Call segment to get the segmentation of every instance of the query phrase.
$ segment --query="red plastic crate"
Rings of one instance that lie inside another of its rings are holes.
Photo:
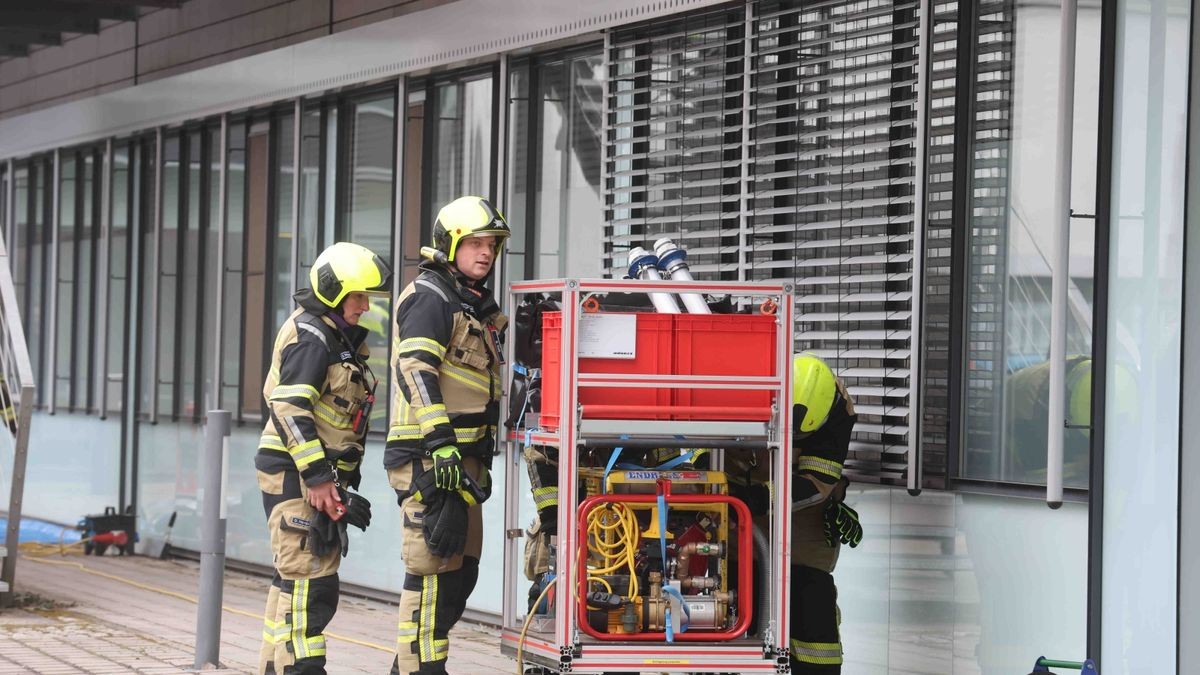
[[[636,359],[579,358],[579,373],[670,374],[673,366],[673,314],[633,313],[637,318]],[[556,430],[560,422],[559,398],[561,365],[561,312],[545,312],[542,323],[542,386],[540,424],[543,429]],[[655,412],[655,407],[671,405],[672,390],[663,388],[586,387],[579,390],[579,404],[641,406],[645,409],[621,417],[635,419],[670,419],[670,414],[664,411]]]
[[[752,314],[677,314],[675,318],[674,339],[674,375],[770,376],[775,375],[776,316]],[[675,389],[673,405],[680,406],[769,408],[772,401],[772,391],[759,391],[711,389]],[[707,412],[677,412],[674,419],[695,420],[749,420],[751,416],[734,412],[721,413]]]

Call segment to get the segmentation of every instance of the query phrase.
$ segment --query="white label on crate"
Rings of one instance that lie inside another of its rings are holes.
[[[636,359],[636,340],[637,316],[630,314],[615,314],[585,313],[580,316],[579,329],[579,357],[595,358],[626,359]]]

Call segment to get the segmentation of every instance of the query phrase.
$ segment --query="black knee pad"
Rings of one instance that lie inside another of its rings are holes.
[[[473,557],[464,557],[462,567],[460,571],[461,575],[460,579],[464,603],[473,591],[478,581],[480,559]]]
[[[458,570],[440,575],[439,586],[447,589],[454,588],[453,592],[448,592],[446,598],[446,606],[447,612],[446,619],[449,623],[447,629],[457,623],[464,612],[469,597],[477,584],[479,572],[479,559],[472,557],[464,557],[462,567]]]

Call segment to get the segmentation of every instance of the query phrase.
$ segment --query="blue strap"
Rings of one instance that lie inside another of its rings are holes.
[[[690,622],[690,611],[680,592],[672,586],[663,584],[663,592],[676,598],[679,602],[684,615],[683,619],[681,623],[680,632],[684,632],[688,629]]]
[[[606,493],[607,479],[612,470],[617,463],[623,448],[619,446],[615,447],[608,461],[601,479],[601,489],[602,493]],[[627,439],[629,436],[621,436],[622,439]]]

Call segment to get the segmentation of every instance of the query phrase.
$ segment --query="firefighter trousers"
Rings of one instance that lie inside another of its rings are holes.
[[[264,613],[264,625],[258,672],[262,675],[325,674],[326,650],[324,630],[336,612],[339,596],[338,570],[340,562],[339,552],[335,550],[318,559],[308,548],[308,528],[316,512],[307,502],[307,490],[296,471],[286,471],[270,474],[259,471],[258,478],[268,522],[275,569]]]
[[[794,675],[840,675],[842,662],[842,649],[839,632],[840,615],[837,605],[837,592],[832,573],[802,565],[792,565],[791,570],[791,590],[789,607],[791,671]]]
[[[388,471],[389,482],[396,491],[402,514],[402,554],[406,573],[400,597],[397,650],[391,674],[445,675],[449,649],[448,633],[461,617],[478,578],[482,539],[482,506],[469,506],[466,548],[462,554],[444,558],[435,557],[426,546],[422,529],[425,505],[409,497],[415,473],[431,470],[434,462],[430,459],[415,459],[406,464]],[[478,481],[485,467],[476,457],[463,457],[463,471]]]

